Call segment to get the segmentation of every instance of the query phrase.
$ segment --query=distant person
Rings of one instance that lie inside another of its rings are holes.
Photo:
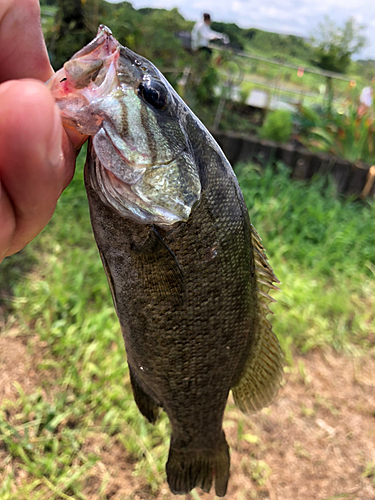
[[[218,39],[222,40],[224,44],[229,44],[229,38],[227,35],[217,32],[213,31],[210,27],[211,23],[211,18],[209,13],[203,13],[203,19],[197,22],[194,27],[192,31],[192,49],[196,51],[201,51],[210,54],[213,52],[208,46],[209,42],[213,40]]]
[[[375,81],[375,78],[372,78],[371,83],[371,85],[369,86],[364,87],[361,93],[359,98],[360,104],[358,110],[358,116],[362,116],[372,107],[373,103],[374,95],[374,91],[373,89]]]

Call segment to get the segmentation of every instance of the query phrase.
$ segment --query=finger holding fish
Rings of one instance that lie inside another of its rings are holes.
[[[6,256],[19,251],[40,232],[50,219],[62,190],[70,183],[74,170],[76,152],[86,139],[74,129],[64,132],[60,114],[50,93],[43,84],[53,73],[49,60],[40,24],[40,9],[38,0],[5,0],[0,3],[0,261]]]

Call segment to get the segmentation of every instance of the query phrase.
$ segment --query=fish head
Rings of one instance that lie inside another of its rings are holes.
[[[96,38],[76,54],[47,83],[60,107],[64,125],[73,127],[82,133],[92,136],[92,146],[97,160],[88,165],[90,183],[105,204],[109,205],[123,215],[140,223],[167,226],[183,221],[187,221],[193,207],[200,199],[201,187],[198,168],[190,142],[184,126],[186,114],[191,113],[172,87],[161,73],[151,62],[119,44],[107,27],[100,26]]]

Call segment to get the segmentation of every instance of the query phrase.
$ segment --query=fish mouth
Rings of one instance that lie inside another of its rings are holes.
[[[90,56],[91,59],[105,59],[111,55],[118,50],[120,45],[118,41],[114,38],[111,30],[105,25],[101,24],[98,29],[96,37],[87,45],[72,56],[71,60],[79,58],[86,58],[86,56]]]
[[[97,35],[89,44],[77,52],[65,63],[63,67],[54,74],[46,83],[47,87],[56,92],[56,83],[63,84],[59,87],[67,94],[69,90],[82,90],[93,82],[96,87],[101,87],[103,83],[108,77],[104,78],[105,72],[110,70],[111,66],[115,66],[110,77],[112,78],[116,73],[116,65],[120,52],[120,43],[114,38],[110,29],[104,25],[100,25]],[[108,89],[102,89],[102,94]],[[57,94],[56,98],[60,97]]]
[[[117,72],[118,61],[120,54],[120,44],[112,35],[110,29],[101,24],[96,37],[85,47],[73,55],[71,59],[46,82],[46,86],[50,89],[60,109],[64,125],[72,126],[82,133],[88,135],[95,135],[101,126],[103,119],[99,116],[94,120],[89,108],[119,87]]]

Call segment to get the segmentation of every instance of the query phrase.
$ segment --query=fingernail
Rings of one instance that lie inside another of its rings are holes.
[[[52,167],[56,167],[60,165],[63,160],[62,145],[62,124],[60,112],[59,108],[55,105],[55,114],[52,129],[50,142],[48,152],[48,160]]]

